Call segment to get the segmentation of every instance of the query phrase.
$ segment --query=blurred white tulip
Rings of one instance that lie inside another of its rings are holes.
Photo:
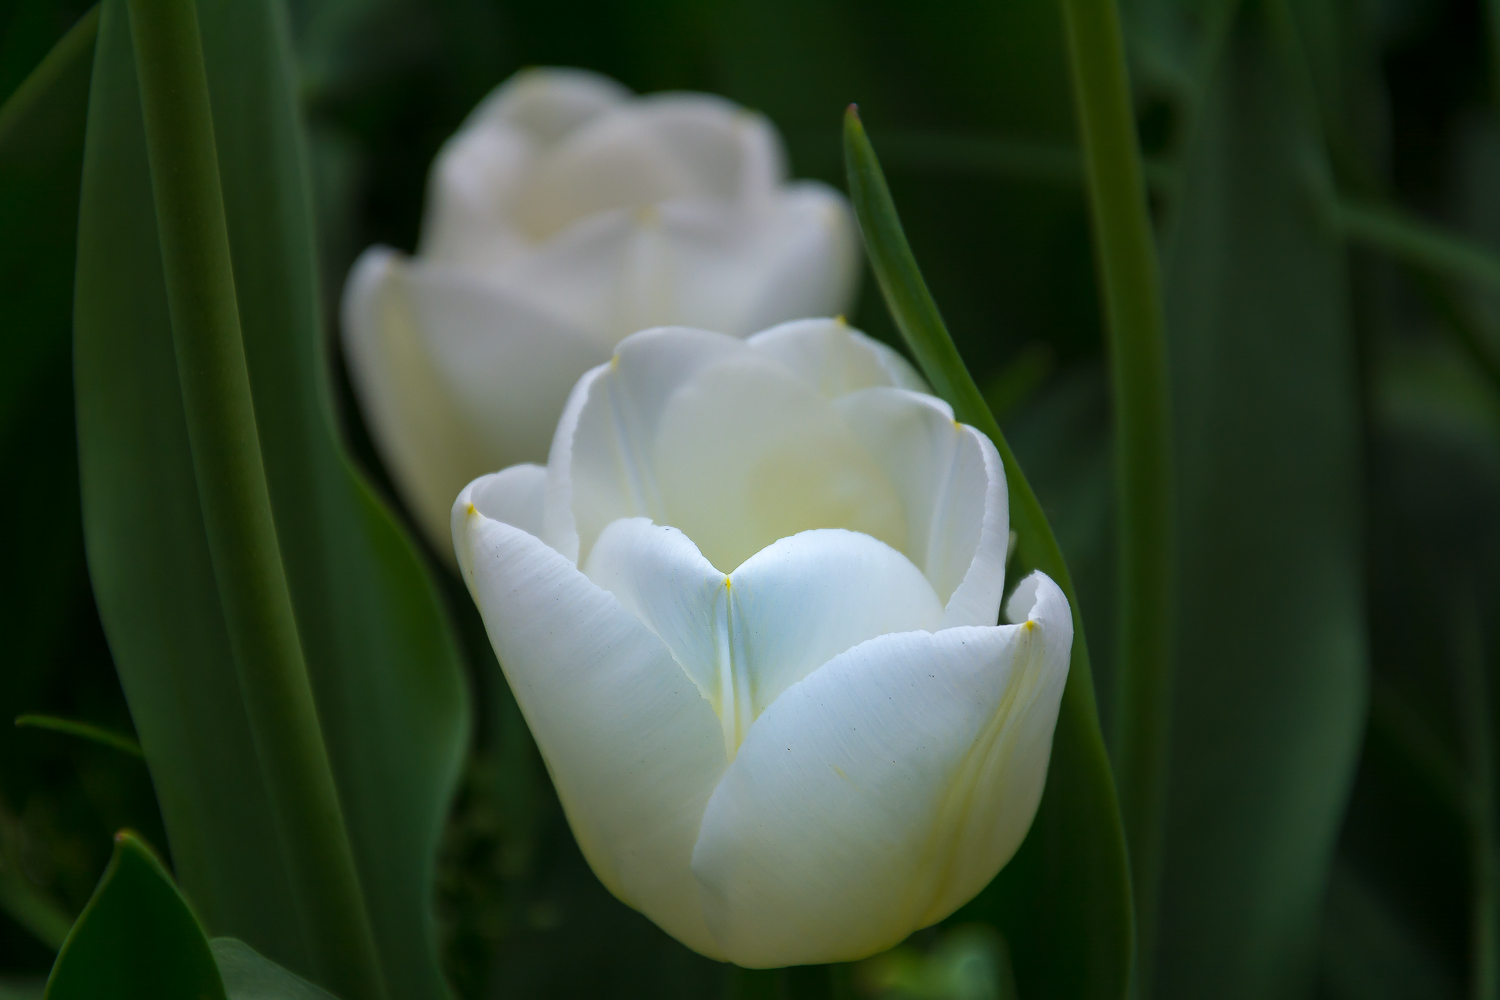
[[[990,881],[1023,840],[1042,792],[1073,634],[1068,604],[1057,585],[1039,572],[1020,582],[1006,608],[1014,625],[998,625],[1008,539],[1007,493],[1001,463],[990,440],[956,420],[898,355],[835,320],[800,320],[742,339],[680,327],[630,336],[572,389],[545,466],[519,465],[469,483],[451,510],[456,556],[510,684],[546,761],[579,844],[600,880],[622,900],[700,953],[756,968],[854,959],[885,949],[953,912]]]
[[[531,69],[518,74],[486,98],[434,161],[419,253],[412,259],[379,245],[364,252],[349,276],[343,306],[344,345],[353,383],[373,438],[404,500],[440,551],[447,551],[447,515],[456,493],[475,475],[517,462],[543,459],[570,386],[629,333],[655,325],[686,324],[742,335],[797,316],[842,313],[852,300],[860,261],[857,229],[843,195],[820,183],[788,182],[780,139],[768,119],[709,94],[667,93],[638,97],[607,78],[581,70]]]

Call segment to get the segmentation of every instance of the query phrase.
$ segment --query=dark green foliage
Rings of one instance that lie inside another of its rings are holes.
[[[225,1000],[225,989],[203,930],[157,858],[136,835],[126,830],[116,836],[115,852],[93,896],[63,946],[47,984],[46,1000]]]
[[[393,996],[442,996],[428,901],[440,827],[466,738],[465,699],[445,615],[415,552],[339,451],[323,379],[324,358],[301,149],[278,9],[266,3],[208,3],[200,14],[235,284],[271,499],[302,644],[383,968]],[[177,377],[125,9],[112,3],[105,7],[94,74],[81,210],[75,356],[85,521],[95,593],[163,809],[178,876],[212,932],[236,935],[287,967],[313,976],[322,971],[301,930],[288,868],[240,692],[203,528]]]
[[[1486,906],[1483,824],[1475,822],[1474,689],[1462,663],[1500,663],[1500,391],[1476,359],[1500,346],[1500,308],[1457,273],[1407,270],[1419,256],[1343,227],[1333,199],[1395,207],[1500,250],[1500,120],[1488,4],[1481,0],[1129,1],[1123,3],[1137,114],[1166,282],[1180,524],[1176,707],[1155,996],[1454,998],[1484,990],[1496,947],[1474,929]],[[334,451],[338,424],[375,483],[383,482],[327,338],[349,262],[371,242],[414,247],[430,157],[484,93],[524,64],[588,65],[640,89],[712,89],[768,113],[784,131],[794,173],[842,185],[838,116],[858,100],[916,255],[975,382],[1008,408],[1001,421],[1072,569],[1088,634],[1104,736],[1116,737],[1117,556],[1110,390],[1060,15],[1057,3],[634,0],[569,5],[513,0],[292,0],[297,83],[277,94],[259,4],[202,4],[221,155],[238,287],[278,526],[350,825],[380,831],[359,848],[364,872],[390,851],[405,882],[386,906],[421,923],[440,808],[460,769],[456,671],[438,608],[401,540]],[[136,90],[116,53],[108,103],[122,150],[98,194],[115,212],[95,319],[140,340],[112,355],[79,353],[86,480],[110,462],[153,531],[125,537],[99,598],[134,711],[126,710],[84,570],[68,339],[88,58],[75,63],[30,115],[0,122],[0,555],[6,563],[0,614],[0,878],[42,900],[56,932],[82,908],[122,824],[165,846],[146,769],[125,754],[60,733],[10,726],[29,711],[138,735],[153,763],[176,873],[205,923],[306,974],[242,721],[235,721],[203,543],[166,528],[197,523],[162,315],[145,164],[123,118]],[[740,978],[690,953],[607,895],[584,864],[460,583],[445,575],[439,592],[470,662],[479,739],[443,840],[439,909],[448,979],[461,997],[895,996],[859,968]],[[84,11],[69,0],[0,1],[0,95],[9,94]],[[0,918],[0,996],[45,974],[52,953],[6,904]],[[1024,1000],[1027,971],[1054,947],[1024,911],[1006,928]],[[437,990],[422,926],[392,933],[417,984],[407,996]],[[433,709],[426,723],[366,753],[391,704],[411,700]],[[170,670],[216,708],[173,709],[141,680]],[[885,340],[900,342],[871,279],[851,320]],[[114,441],[174,441],[151,475],[127,465]],[[120,600],[149,605],[145,572],[178,582],[148,613],[123,615]],[[936,962],[951,939],[938,928],[904,946]],[[1042,829],[1000,881],[1035,872]],[[167,626],[198,651],[152,660]],[[306,159],[295,150],[292,95],[306,109]],[[100,410],[100,385],[141,404]],[[315,195],[309,208],[292,178],[305,162]],[[219,809],[225,830],[192,833]],[[413,621],[381,611],[420,607]]]

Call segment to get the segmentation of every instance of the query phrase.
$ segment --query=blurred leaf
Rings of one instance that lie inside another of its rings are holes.
[[[331,994],[278,966],[238,939],[223,937],[210,941],[213,957],[222,978],[227,1000],[334,1000]]]
[[[202,928],[162,865],[147,846],[128,830],[117,834],[115,852],[93,896],[59,954],[46,988],[46,1000],[221,1000],[226,994]]]
[[[199,9],[240,317],[276,526],[322,725],[391,996],[421,998],[445,995],[435,956],[431,895],[437,841],[466,740],[467,707],[455,644],[430,580],[406,537],[349,465],[336,436],[330,413],[301,141],[295,114],[282,11],[276,3],[204,0]],[[286,859],[279,845],[239,691],[204,534],[175,365],[129,32],[123,4],[109,0],[103,11],[90,107],[79,234],[75,355],[79,436],[88,556],[98,603],[159,795],[180,880],[214,932],[239,937],[295,972],[315,972],[292,903]]]
[[[1320,150],[1310,98],[1292,69],[1289,26],[1271,3],[1247,3],[1213,67],[1187,146],[1165,267],[1179,472],[1180,555],[1177,676],[1156,995],[1163,997],[1296,997],[1312,990],[1318,912],[1359,746],[1365,700],[1358,408],[1344,260],[1333,234],[1321,227],[1310,183]]]

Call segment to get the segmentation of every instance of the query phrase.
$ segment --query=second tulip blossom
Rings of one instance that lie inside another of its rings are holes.
[[[821,183],[789,181],[780,139],[768,119],[710,94],[669,93],[637,97],[610,79],[581,70],[533,69],[518,74],[488,97],[440,152],[433,166],[419,252],[411,259],[387,247],[370,247],[352,269],[344,297],[344,342],[352,381],[380,454],[406,504],[434,543],[445,549],[451,499],[472,477],[511,463],[544,458],[569,389],[583,372],[606,359],[622,337],[649,326],[687,323],[741,336],[783,320],[847,310],[861,260],[852,212],[841,194]]]
[[[1008,603],[1009,624],[998,624],[1008,540],[1007,495],[1001,462],[988,438],[955,420],[899,356],[834,320],[806,320],[766,330],[746,340],[691,329],[657,329],[631,336],[572,390],[545,466],[519,465],[471,482],[451,509],[457,560],[589,864],[612,892],[698,952],[753,968],[849,960],[872,954],[947,916],[982,889],[1021,844],[1040,799],[1073,636],[1068,603],[1055,583],[1038,572],[1019,583]]]

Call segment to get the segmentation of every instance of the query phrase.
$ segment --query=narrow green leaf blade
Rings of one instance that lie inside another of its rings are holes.
[[[93,895],[59,954],[46,987],[46,1000],[224,1000],[226,994],[203,931],[193,913],[152,851],[132,832],[117,833],[115,852]]]
[[[852,106],[845,120],[845,145],[850,191],[872,265],[896,323],[930,383],[960,419],[987,433],[1001,454],[1010,491],[1011,520],[1018,536],[1017,563],[1049,573],[1065,591],[1072,606],[1075,634],[1070,670],[1057,723],[1045,795],[1025,844],[989,888],[957,915],[961,919],[986,919],[1000,926],[1010,942],[1020,994],[1064,998],[1124,998],[1131,974],[1134,932],[1129,874],[1117,797],[1100,731],[1081,611],[1065,562],[1042,509],[983,398],[957,352],[908,245],[876,155]]]
[[[274,518],[322,727],[390,994],[424,999],[446,994],[436,957],[431,887],[438,839],[467,738],[467,703],[455,644],[430,579],[405,535],[351,468],[336,436],[329,402],[303,159],[282,10],[276,3],[202,0],[199,15],[241,326]],[[129,33],[122,4],[109,0],[103,11],[94,76],[80,218],[75,323],[75,372],[85,527],[96,598],[161,803],[181,884],[214,932],[239,937],[279,964],[306,977],[317,973],[292,903],[291,867],[277,836],[240,695],[205,536],[179,392]]]
[[[1312,108],[1291,70],[1288,34],[1267,3],[1246,4],[1221,51],[1185,149],[1181,194],[1164,268],[1180,491],[1178,648],[1172,763],[1162,895],[1157,993],[1162,998],[1264,998],[1311,994],[1320,904],[1358,752],[1365,705],[1365,625],[1362,607],[1359,407],[1344,258],[1334,233],[1321,226],[1307,167],[1321,155]]]

